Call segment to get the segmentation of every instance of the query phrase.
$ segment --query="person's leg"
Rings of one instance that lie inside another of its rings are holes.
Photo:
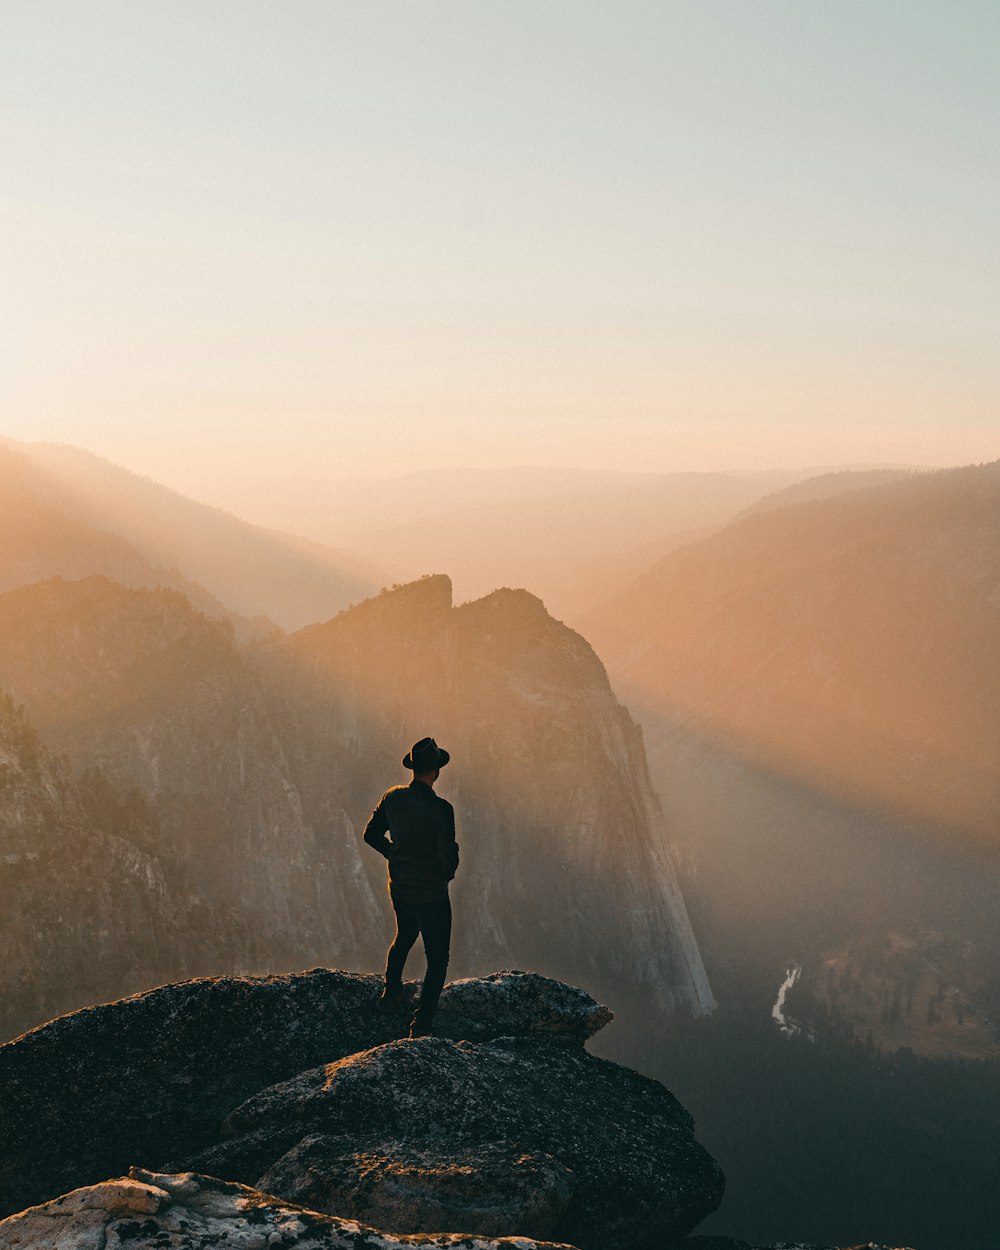
[[[411,1028],[411,1036],[429,1033],[440,994],[444,985],[448,968],[452,919],[450,900],[446,898],[430,903],[417,905],[417,914],[427,962],[427,968],[418,1004]]]
[[[419,933],[419,921],[415,905],[392,899],[396,922],[396,935],[387,953],[384,999],[388,997],[398,997],[402,989],[402,975],[407,957]]]

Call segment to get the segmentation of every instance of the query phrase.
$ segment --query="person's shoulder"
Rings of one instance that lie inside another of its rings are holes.
[[[396,796],[409,793],[409,787],[405,785],[397,785],[389,788],[382,796],[381,803],[392,802]]]
[[[439,804],[450,811],[454,811],[452,804],[441,796],[435,793],[434,797],[438,804]]]

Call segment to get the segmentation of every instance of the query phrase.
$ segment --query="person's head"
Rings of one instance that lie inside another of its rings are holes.
[[[403,767],[413,771],[414,779],[432,786],[436,781],[442,767],[448,763],[450,757],[448,752],[438,747],[433,738],[427,737],[414,744],[402,761]]]

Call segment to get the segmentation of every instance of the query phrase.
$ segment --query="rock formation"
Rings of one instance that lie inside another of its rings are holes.
[[[234,1106],[264,1087],[319,1064],[390,1040],[394,1024],[375,1011],[379,978],[318,970],[304,974],[264,978],[220,978],[185,982],[62,1016],[0,1048],[0,1212],[6,1214],[48,1199],[61,1192],[123,1173],[132,1162],[152,1166],[173,1155],[207,1146],[217,1139],[219,1122]]]
[[[267,1250],[293,1246],[298,1250],[401,1250],[405,1247],[459,1247],[463,1250],[529,1250],[539,1244],[525,1239],[494,1239],[464,1235],[396,1236],[346,1220],[323,1215],[242,1186],[195,1174],[165,1175],[132,1168],[128,1176],[82,1188],[0,1222],[0,1249],[5,1250],[50,1250],[54,1245],[82,1250],[127,1247],[131,1250],[208,1250],[221,1244],[233,1250]]]
[[[648,777],[640,731],[615,697],[599,659],[584,639],[549,616],[541,602],[525,591],[502,590],[456,609],[447,576],[433,576],[384,594],[290,638],[281,651],[278,687],[292,701],[296,721],[331,768],[328,776],[295,774],[307,811],[320,803],[333,772],[343,780],[346,811],[360,824],[372,806],[371,777],[398,774],[399,743],[417,739],[429,724],[454,757],[441,784],[457,808],[464,863],[454,889],[457,939],[454,970],[479,973],[504,962],[533,967],[564,980],[582,981],[601,995],[640,999],[645,1009],[703,1014],[715,1006],[668,853],[661,812]]]
[[[73,1013],[0,1048],[0,1217],[0,1250],[91,1250],[203,1250],[220,1243],[247,1250],[296,1245],[311,1250],[394,1250],[405,1245],[522,1250],[555,1242],[591,1250],[754,1250],[743,1241],[686,1235],[722,1198],[721,1170],[694,1139],[689,1115],[658,1082],[588,1054],[582,1043],[611,1019],[611,1012],[581,991],[533,973],[507,972],[451,984],[442,996],[440,1037],[391,1041],[402,1020],[378,1011],[376,978],[318,969],[298,976],[194,981]],[[822,1250],[788,1244],[768,1250]],[[261,1172],[251,1187],[236,1178]]]
[[[321,1214],[250,1188],[191,1173],[172,1175],[131,1168],[128,1175],[80,1189],[0,1221],[0,1250],[50,1250],[61,1246],[77,1250],[211,1250],[221,1244],[233,1250],[266,1250],[294,1246],[298,1250],[401,1250],[405,1247],[420,1247],[424,1250],[535,1250],[558,1245],[522,1237],[490,1238],[463,1233],[396,1235],[352,1221]],[[830,1250],[834,1248],[788,1242],[765,1247],[722,1236],[696,1236],[665,1246],[663,1250]],[[850,1250],[890,1250],[871,1243]]]
[[[380,967],[390,927],[382,861],[359,846],[361,829],[381,791],[399,778],[401,749],[431,728],[454,755],[442,785],[458,810],[463,863],[452,894],[457,918],[452,972],[460,976],[507,964],[533,967],[649,1010],[703,1013],[714,1005],[667,850],[662,817],[649,783],[640,733],[613,695],[602,666],[584,640],[549,617],[540,602],[524,592],[502,592],[454,609],[448,579],[438,576],[385,594],[293,637],[241,649],[228,626],[196,613],[176,592],[127,589],[103,578],[46,583],[0,594],[0,684],[25,704],[42,737],[80,769],[97,766],[121,794],[138,789],[156,820],[153,865],[181,926],[158,936],[154,954],[148,926],[137,924],[128,949],[137,975],[104,989],[116,995],[162,980],[227,969],[240,973],[315,965]],[[107,920],[81,901],[74,948],[85,953]],[[41,978],[72,992],[72,981],[60,959],[39,966]],[[103,995],[92,993],[53,1004],[49,1015]],[[92,871],[112,871],[98,856]],[[53,906],[65,887],[53,882]],[[161,954],[180,952],[171,966]],[[44,1015],[19,1020],[22,1029]]]
[[[273,1192],[290,1201],[401,1232],[447,1231],[569,1240],[580,1246],[658,1245],[667,1236],[682,1235],[718,1204],[724,1187],[719,1169],[694,1139],[690,1117],[660,1084],[584,1052],[582,1042],[611,1015],[584,993],[531,973],[502,973],[481,985],[459,982],[442,996],[441,1021],[446,1033],[471,1020],[480,1042],[437,1037],[394,1042],[403,1022],[377,1010],[377,978],[318,970],[301,976],[188,982],[67,1016],[0,1048],[0,1199],[4,1215],[125,1171],[129,1162],[169,1172],[199,1171]]]
[[[691,1118],[660,1084],[559,1041],[505,1037],[487,1044],[438,1038],[394,1042],[306,1072],[258,1094],[231,1112],[223,1127],[236,1136],[190,1162],[197,1170],[245,1181],[316,1209],[345,1214],[385,1228],[418,1232],[440,1230],[528,1236],[571,1243],[589,1250],[599,1247],[656,1246],[689,1230],[722,1199],[722,1174],[693,1139]]]

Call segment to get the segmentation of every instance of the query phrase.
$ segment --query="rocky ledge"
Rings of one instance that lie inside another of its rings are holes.
[[[188,981],[62,1017],[0,1048],[0,1215],[0,1249],[179,1247],[331,1247],[464,1246],[466,1250],[557,1243],[595,1250],[751,1250],[744,1242],[687,1235],[722,1200],[722,1170],[694,1139],[691,1117],[660,1083],[587,1053],[583,1043],[613,1016],[584,992],[532,973],[510,972],[451,984],[444,992],[436,1037],[400,1041],[408,1012],[388,1016],[377,1009],[379,977],[316,970],[289,976]]]
[[[0,1047],[0,1218],[68,1191],[124,1173],[134,1163],[150,1165],[209,1147],[219,1140],[219,1124],[234,1107],[264,1088],[315,1067],[397,1039],[406,1031],[407,1004],[393,1017],[377,1010],[381,978],[318,968],[309,972],[265,977],[224,977],[181,982],[63,1016]],[[443,994],[436,1032],[458,1039],[486,1040],[506,1033],[581,1041],[611,1019],[611,1013],[583,992],[536,974],[510,971],[477,981],[452,982]],[[411,999],[419,986],[410,983],[406,992]]]
[[[593,1248],[655,1246],[689,1231],[721,1201],[724,1183],[720,1169],[694,1139],[691,1117],[660,1083],[586,1053],[582,1047],[528,1037],[506,1037],[483,1043],[432,1038],[391,1043],[309,1071],[262,1092],[232,1111],[222,1127],[229,1139],[194,1158],[171,1161],[169,1171],[184,1167],[243,1182],[322,1211],[341,1214],[399,1232],[463,1231],[489,1235],[523,1235]]]

